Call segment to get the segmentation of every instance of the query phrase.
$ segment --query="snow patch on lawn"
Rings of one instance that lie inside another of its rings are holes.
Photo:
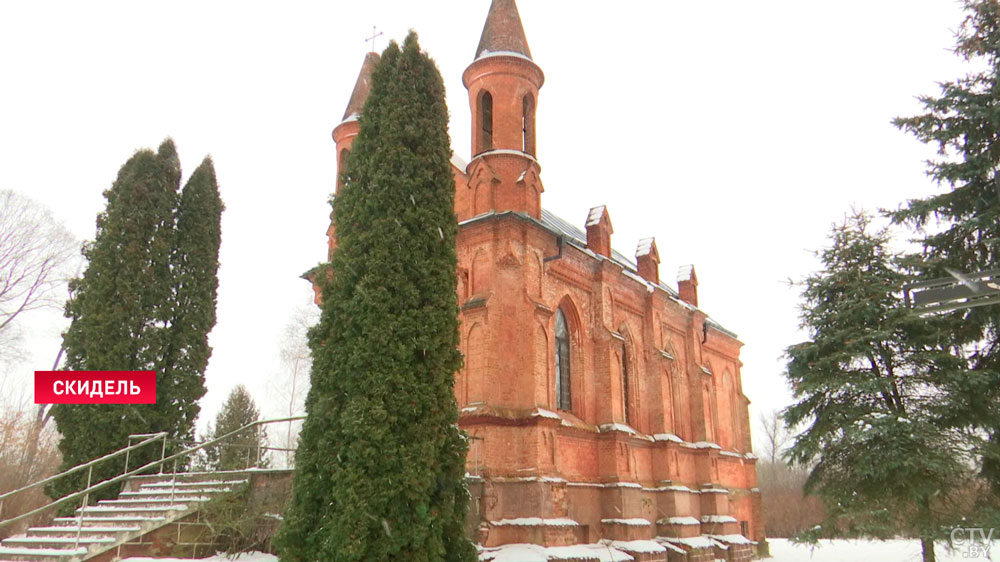
[[[228,558],[226,554],[218,554],[212,557],[201,559],[158,558],[138,557],[134,557],[122,559],[121,562],[190,562],[194,561],[205,562],[228,562],[232,560],[239,562],[278,562],[278,557],[271,554],[256,552],[238,554],[236,558]]]
[[[772,556],[766,562],[919,562],[921,558],[919,540],[868,541],[860,540],[821,540],[816,547],[794,544],[786,539],[768,539]],[[597,555],[603,562],[624,562],[633,558],[615,547],[631,550],[633,552],[654,551],[653,541],[629,541],[598,545],[580,545],[568,547],[541,547],[537,545],[507,545],[497,548],[480,549],[479,559],[484,562],[546,562],[553,558],[571,559]],[[159,558],[138,557],[126,558],[121,562],[229,562],[224,553],[202,559]],[[955,562],[973,560],[989,560],[984,556],[974,558],[963,556],[962,546],[949,553],[944,544],[940,543],[935,548],[938,562]],[[278,562],[277,556],[256,552],[243,554],[236,558],[236,562]],[[695,537],[688,539],[671,539],[673,543],[706,546],[711,542],[705,537]],[[675,551],[680,549],[661,538],[659,543],[666,549]],[[732,536],[713,537],[738,545]],[[996,553],[1000,553],[1000,548],[991,548],[992,559],[997,559]]]
[[[484,562],[547,562],[554,559],[563,560],[589,560],[597,557],[601,562],[627,562],[633,560],[633,557],[608,545],[582,545],[555,547],[547,547],[531,544],[508,544],[500,547],[481,549],[479,555],[479,561]]]
[[[768,539],[772,556],[767,562],[847,562],[851,561],[906,562],[919,562],[921,558],[921,546],[917,539],[906,540],[869,541],[863,540],[821,540],[816,547],[795,544],[786,539]],[[990,560],[981,554],[978,558],[964,556],[965,550],[958,544],[956,550],[949,552],[943,543],[938,543],[935,548],[937,562],[954,562],[974,560]],[[989,553],[995,561],[1000,553],[1000,545],[995,541]]]

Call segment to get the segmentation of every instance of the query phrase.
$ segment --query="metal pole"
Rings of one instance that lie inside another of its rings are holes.
[[[260,438],[260,432],[255,427],[254,434],[255,432],[254,440],[255,460],[254,467],[259,468],[260,466],[261,455]]]
[[[174,503],[177,473],[177,459],[174,459],[173,464],[173,473],[171,482],[171,486],[170,505],[172,507]]]
[[[128,472],[128,466],[129,462],[130,450],[128,447],[131,447],[132,443],[131,442],[131,437],[129,437],[127,446],[126,450],[125,461],[125,467],[123,473],[124,474]]]
[[[84,497],[77,523],[77,530],[74,545],[74,550],[78,549],[82,528],[82,521],[86,511],[89,502],[89,489],[91,485],[93,466],[88,468],[88,473],[86,489],[88,490],[85,494]]]
[[[163,441],[161,449],[161,456],[160,473],[162,476],[163,472],[163,465],[162,461],[163,461],[165,457],[166,441],[166,435],[163,436]]]

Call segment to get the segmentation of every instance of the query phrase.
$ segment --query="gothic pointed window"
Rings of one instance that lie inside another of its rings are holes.
[[[480,98],[480,107],[481,141],[480,152],[493,149],[493,101],[492,96],[488,91],[484,91]]]
[[[632,424],[632,416],[630,396],[630,374],[628,350],[627,344],[623,343],[621,354],[621,371],[622,399],[624,422],[627,426]]]
[[[570,368],[570,337],[565,316],[561,309],[557,309],[555,317],[555,347],[556,397],[558,410],[572,410]]]
[[[535,135],[534,116],[535,112],[534,105],[534,101],[531,94],[524,95],[522,106],[522,130],[523,152],[533,155],[535,154]]]

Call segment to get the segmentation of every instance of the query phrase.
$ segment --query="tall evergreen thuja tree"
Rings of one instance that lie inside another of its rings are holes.
[[[454,373],[461,367],[457,318],[454,184],[448,161],[451,155],[443,83],[435,65],[421,50],[412,31],[400,48],[392,42],[374,72],[372,88],[360,118],[360,127],[333,210],[338,239],[324,291],[321,322],[309,333],[314,362],[305,422],[298,447],[293,497],[277,540],[282,561],[474,561],[475,549],[463,530],[468,498],[464,480],[465,442],[457,426],[457,406],[453,395]]]
[[[198,402],[205,392],[204,375],[211,353],[207,336],[216,323],[219,256],[221,241],[221,213],[225,209],[219,194],[217,181],[212,160],[207,156],[188,180],[181,194],[177,212],[176,242],[172,258],[174,299],[167,343],[160,363],[162,374],[158,379],[158,391],[173,403],[164,402],[160,412],[166,416],[163,427],[170,427],[180,440],[192,438],[195,420],[200,410]]]
[[[72,295],[65,312],[72,322],[64,335],[65,370],[154,370],[157,374],[157,403],[153,405],[56,405],[52,411],[62,438],[60,445],[65,469],[124,447],[128,434],[166,431],[172,439],[190,439],[198,401],[204,393],[203,374],[208,361],[207,334],[214,324],[216,273],[219,241],[218,227],[221,208],[211,161],[205,160],[179,195],[181,172],[175,145],[168,139],[155,152],[141,149],[123,165],[113,186],[104,193],[108,202],[105,211],[98,216],[96,238],[83,250],[89,264],[82,277],[71,282]],[[56,482],[47,490],[54,498],[83,487],[87,475],[79,473]],[[124,458],[94,467],[94,483],[122,473]],[[160,455],[152,446],[129,455],[132,468]],[[115,492],[109,489],[98,495],[105,497]]]
[[[967,273],[1000,268],[1000,4],[994,0],[963,0],[967,17],[957,33],[956,53],[982,69],[957,80],[941,83],[940,95],[919,97],[926,112],[913,117],[896,119],[895,124],[924,142],[938,146],[940,157],[928,162],[928,175],[947,188],[943,192],[926,198],[912,200],[892,214],[893,220],[921,228],[923,251],[909,259],[911,266],[924,278],[948,277],[949,270]],[[960,372],[948,383],[946,421],[953,427],[966,429],[973,435],[985,437],[975,444],[982,471],[993,483],[995,493],[1000,494],[1000,305],[951,312],[953,324],[949,329],[959,336],[959,345],[954,348],[955,355],[967,361],[967,369]]]
[[[921,538],[925,560],[934,560],[933,544],[948,524],[959,525],[961,510],[956,504],[956,492],[969,484],[970,477],[964,437],[958,429],[941,429],[939,404],[946,383],[964,364],[948,352],[949,332],[940,329],[939,320],[916,317],[903,306],[900,293],[905,277],[887,247],[889,236],[886,230],[872,232],[869,216],[857,213],[832,231],[831,246],[820,253],[823,269],[805,279],[801,319],[810,339],[787,348],[787,374],[796,402],[783,413],[789,426],[805,425],[788,452],[789,459],[812,467],[806,490],[823,498],[829,522],[824,530],[827,534],[887,538],[903,534]]]

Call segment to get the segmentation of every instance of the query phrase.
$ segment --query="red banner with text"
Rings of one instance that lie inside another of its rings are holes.
[[[156,400],[156,371],[35,371],[35,404],[154,404]]]

